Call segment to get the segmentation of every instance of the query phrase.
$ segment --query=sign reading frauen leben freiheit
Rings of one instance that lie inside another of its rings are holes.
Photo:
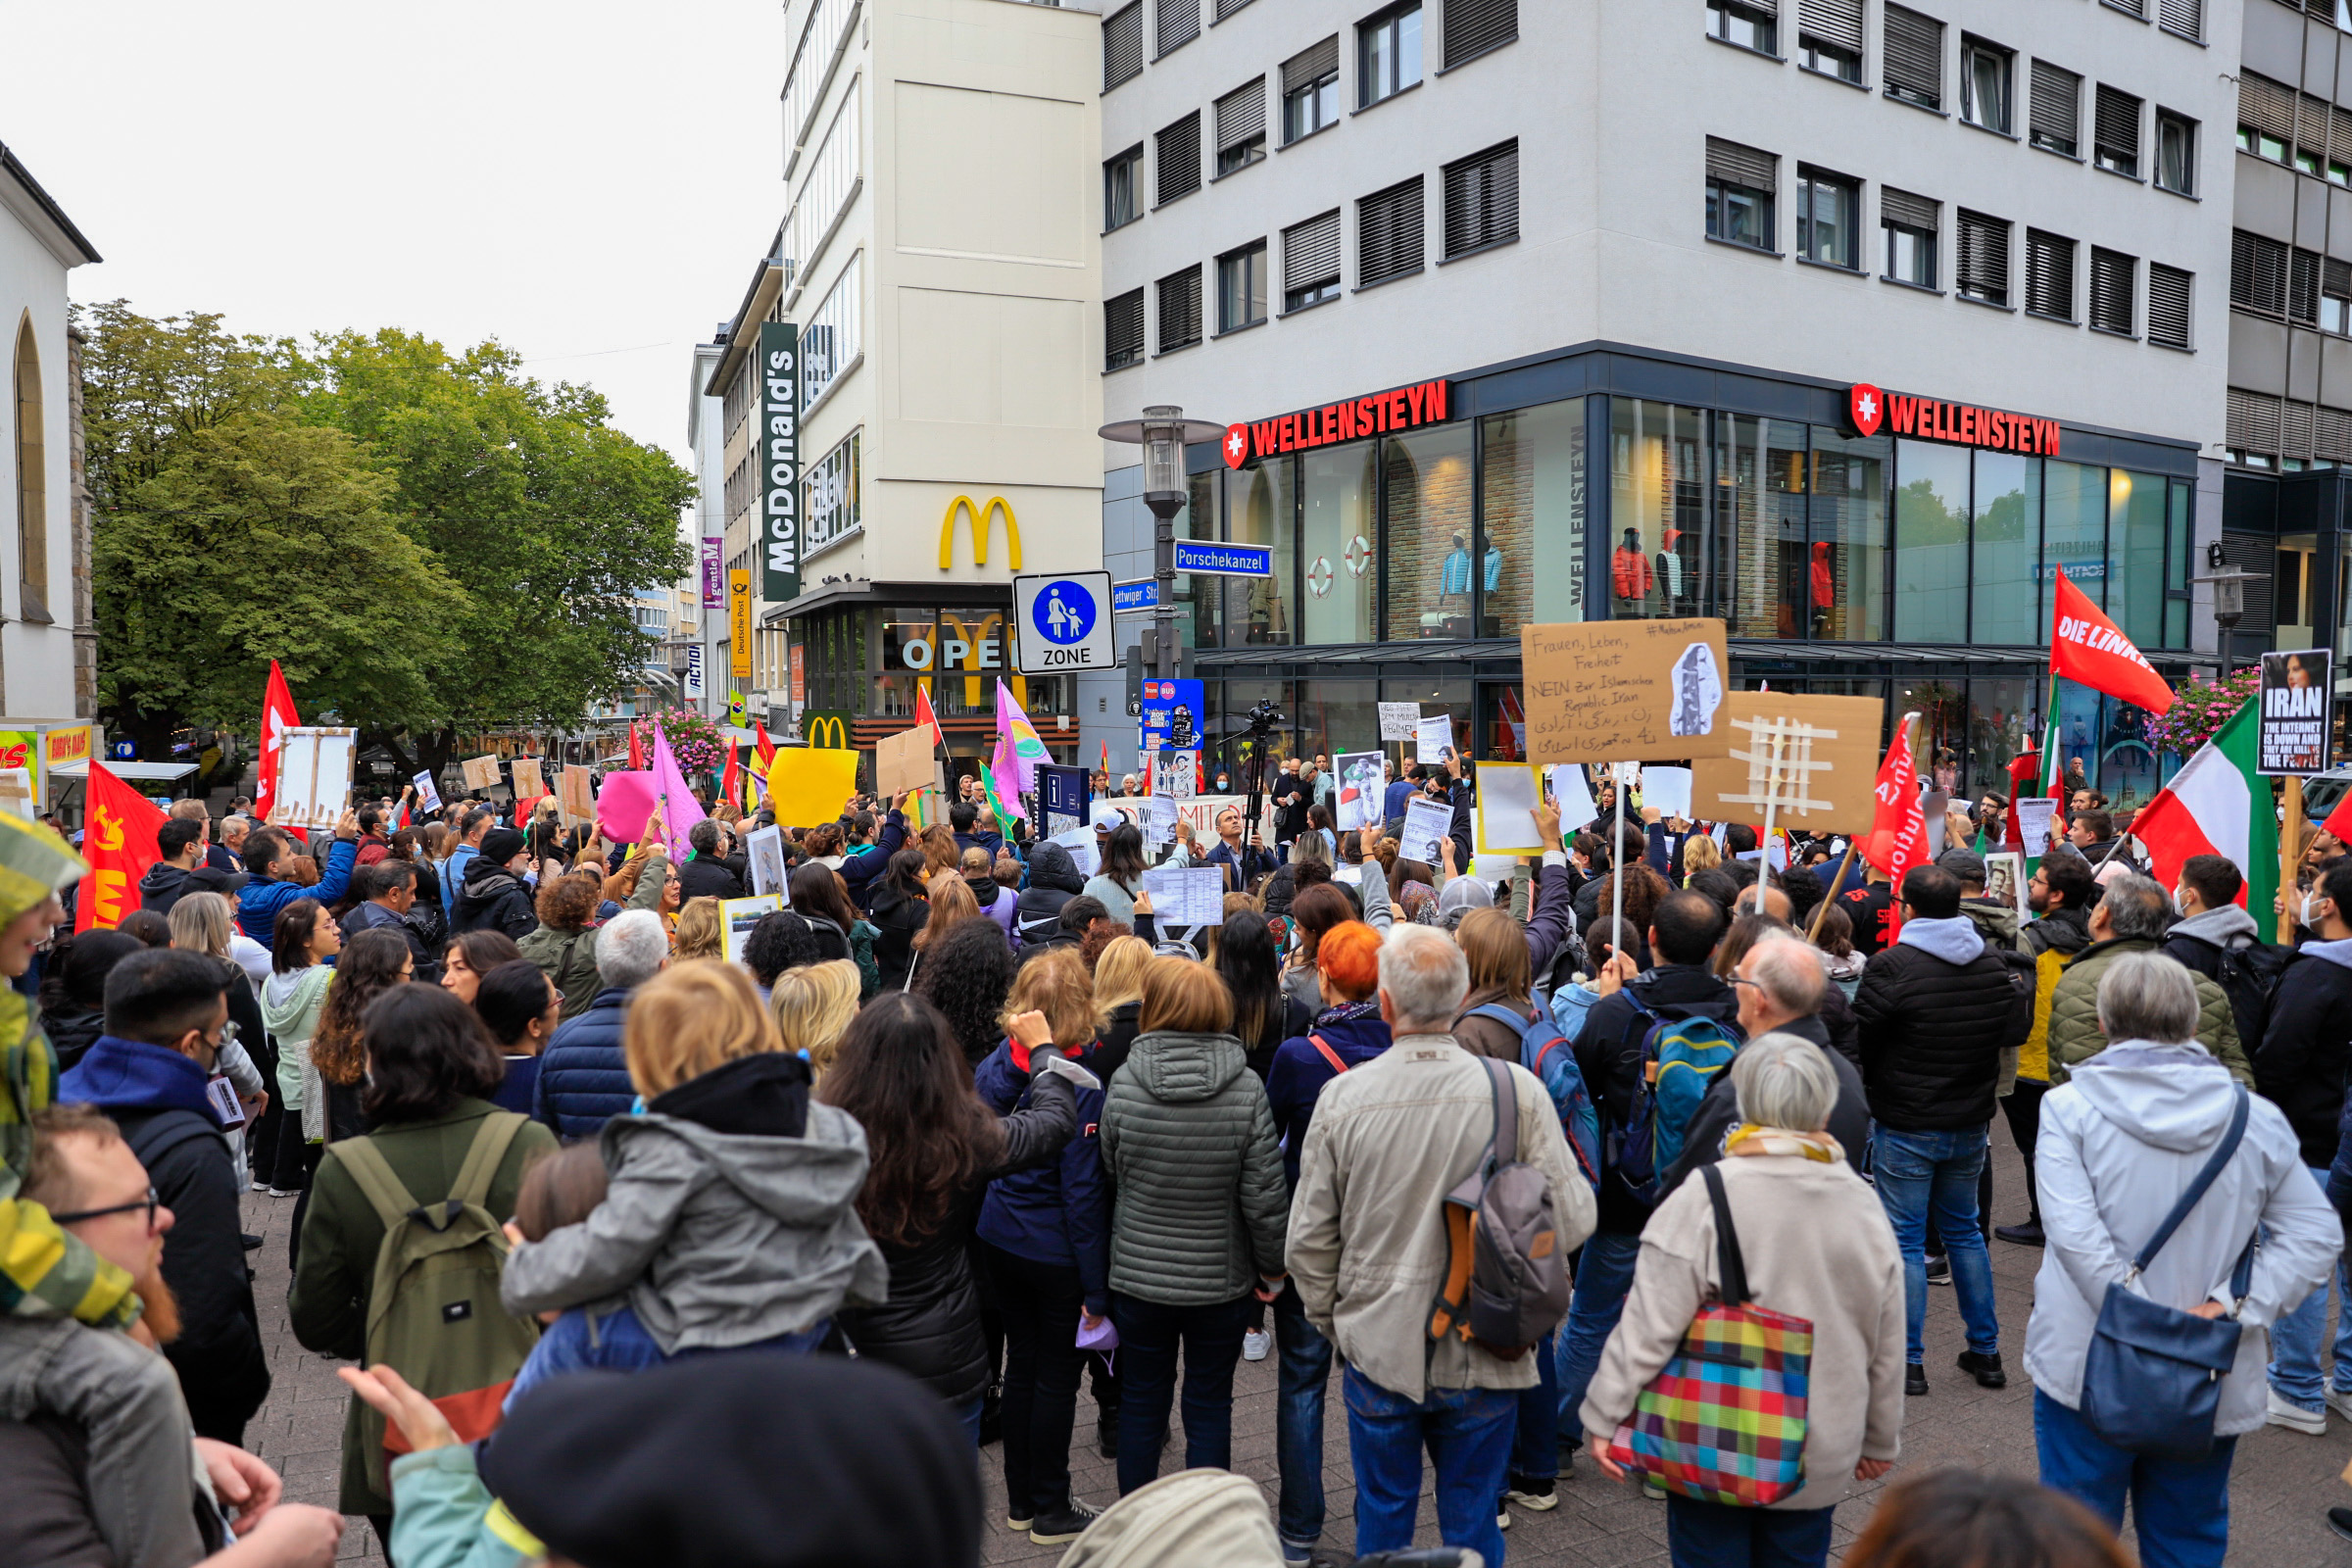
[[[797,599],[800,585],[799,565],[803,542],[799,506],[797,328],[790,322],[763,322],[760,328],[758,368],[760,399],[758,440],[760,461],[761,597],[771,603]]]

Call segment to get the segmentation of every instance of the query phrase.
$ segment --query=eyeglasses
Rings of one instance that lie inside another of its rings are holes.
[[[150,1186],[142,1200],[110,1206],[76,1211],[51,1212],[50,1219],[61,1227],[87,1220],[145,1209],[146,1213],[146,1227],[153,1230],[156,1212],[160,1205],[160,1196],[154,1187]]]
[[[1725,977],[1729,984],[1736,986],[1750,986],[1762,989],[1760,981],[1751,978],[1733,975]]]

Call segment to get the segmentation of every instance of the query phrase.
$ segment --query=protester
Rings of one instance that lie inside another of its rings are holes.
[[[176,1216],[162,1252],[162,1278],[179,1306],[180,1334],[165,1350],[178,1374],[196,1433],[236,1446],[271,1385],[241,1239],[240,1197],[244,1185],[206,1084],[216,1070],[229,1020],[223,964],[206,955],[155,949],[127,956],[113,969],[106,986],[107,1032],[58,1084],[60,1102],[90,1105],[109,1114],[145,1170],[154,1194]]]
[[[1064,846],[1050,840],[1037,845],[1030,853],[1028,882],[1018,898],[1014,931],[1023,945],[1049,940],[1056,931],[1062,906],[1085,890],[1085,881]]]
[[[1906,1393],[1927,1394],[1923,1342],[1927,1288],[1925,1231],[1932,1213],[1947,1250],[1968,1342],[1956,1364],[1984,1388],[2005,1387],[1993,1285],[1977,1198],[2003,1050],[2026,1034],[2026,999],[1971,922],[1959,912],[1960,885],[1952,873],[1929,864],[1906,871],[1900,893],[1901,929],[1895,943],[1871,959],[1853,1004],[1860,1023],[1864,1077],[1877,1125],[1873,1157],[1877,1191],[1903,1253],[1908,1326]]]
[[[1721,1158],[1661,1202],[1646,1227],[1630,1296],[1584,1401],[1581,1417],[1595,1463],[1615,1480],[1626,1474],[1611,1455],[1612,1435],[1634,1412],[1638,1396],[1681,1350],[1698,1310],[1714,1301],[1735,1304],[1720,1257],[1737,1257],[1747,1288],[1743,1300],[1811,1325],[1801,1484],[1768,1506],[1741,1506],[1672,1492],[1667,1500],[1667,1540],[1676,1568],[1740,1563],[1827,1564],[1836,1504],[1890,1470],[1899,1453],[1904,1411],[1904,1264],[1881,1204],[1825,1129],[1838,1091],[1831,1052],[1792,1034],[1767,1033],[1746,1042],[1730,1067],[1740,1124]]]
[[[472,1005],[502,1056],[504,1076],[492,1101],[499,1108],[528,1114],[532,1109],[541,1057],[559,1027],[562,1000],[553,980],[527,958],[498,965],[481,978]]]
[[[2036,1155],[2047,1248],[2036,1280],[2026,1356],[2034,1387],[2034,1429],[2042,1482],[2079,1499],[2120,1531],[2128,1495],[2143,1559],[2219,1568],[2227,1554],[2230,1474],[2236,1439],[2264,1425],[2263,1329],[2283,1329],[2285,1309],[2305,1297],[2325,1309],[2325,1280],[2342,1248],[2342,1226],[2301,1168],[2312,1162],[2287,1112],[2239,1087],[2194,1039],[2201,1007],[2188,970],[2153,953],[2135,953],[2109,964],[2096,996],[2102,1026],[2113,1045],[2076,1067],[2069,1082],[2044,1098]],[[2242,1327],[2232,1367],[2221,1384],[2212,1449],[2203,1459],[2174,1459],[2135,1453],[2103,1438],[2082,1411],[2086,1358],[2105,1298],[2118,1288],[2200,1318],[2233,1315]],[[2213,1161],[2242,1111],[2242,1139],[2184,1215],[2175,1205]],[[2252,1247],[2258,1224],[2263,1238],[2241,1295],[2232,1272]],[[2275,1380],[2267,1399],[2275,1412],[2281,1399]],[[2317,1391],[2316,1356],[2307,1369]]]
[[[459,934],[451,939],[444,954],[440,984],[454,993],[461,1002],[472,1004],[481,976],[501,964],[523,956],[514,939],[498,930],[477,930]]]
[[[777,1027],[782,1049],[808,1062],[813,1083],[821,1084],[833,1063],[842,1035],[858,1012],[859,978],[855,964],[845,959],[830,959],[796,967],[777,976],[767,1000],[769,1015]]]
[[[694,958],[721,958],[724,955],[724,931],[719,901],[712,898],[701,898],[687,901],[678,911],[672,936],[673,956],[679,959]]]
[[[2113,878],[2087,915],[2090,944],[2076,956],[2053,989],[2046,1034],[2053,1079],[2062,1083],[2071,1069],[2106,1046],[2108,1038],[2099,1026],[2095,1001],[2100,978],[2108,966],[2131,953],[2159,951],[2172,909],[2163,888],[2150,878],[2127,871]],[[2191,971],[2200,1005],[2199,1042],[2241,1082],[2253,1083],[2253,1069],[2240,1046],[2229,999],[2215,980]]]
[[[2019,950],[2035,961],[2034,1020],[2012,1064],[2005,1063],[2003,1077],[2010,1087],[1998,1099],[2021,1156],[2031,1209],[2027,1225],[1996,1227],[1995,1236],[2015,1245],[2043,1245],[2034,1155],[2038,1126],[2038,1107],[2054,1077],[2048,1038],[2056,988],[2067,967],[2090,946],[2089,912],[2100,892],[2087,860],[2055,843],[2029,883],[2029,905],[2037,917],[2021,929]]]
[[[1986,1568],[1995,1564],[2024,1568],[2134,1568],[2134,1561],[2105,1525],[2078,1502],[2044,1487],[2022,1483],[2011,1473],[1951,1467],[1931,1470],[1888,1486],[1859,1536],[1845,1550],[1844,1568]]]
[[[873,952],[881,990],[906,990],[915,963],[915,937],[924,930],[931,916],[923,879],[926,861],[921,850],[907,849],[892,856],[876,886],[869,906],[870,919],[877,931]]]
[[[1004,1039],[1001,1014],[1015,973],[1014,957],[1001,930],[993,922],[974,920],[954,927],[928,949],[908,990],[930,1002],[948,1021],[969,1067],[975,1068]]]
[[[764,1008],[773,984],[786,971],[817,961],[819,950],[811,928],[797,913],[785,908],[762,915],[742,940],[740,955],[742,966],[750,973]]]
[[[306,1103],[322,1099],[322,1137],[327,1144],[368,1131],[362,1094],[370,1071],[364,1023],[367,1007],[386,992],[413,979],[412,960],[406,946],[394,932],[380,930],[365,932],[344,947],[336,964],[308,1053],[315,1076],[305,1084]]]
[[[1298,933],[1284,963],[1282,974],[1284,991],[1291,1002],[1311,1015],[1320,1005],[1317,949],[1322,935],[1340,924],[1359,917],[1357,911],[1340,886],[1305,889],[1293,904],[1290,912]]]
[[[141,908],[168,916],[172,907],[184,891],[190,874],[206,862],[205,823],[172,816],[156,829],[158,859],[147,868],[137,885]]]
[[[126,956],[146,950],[136,939],[114,930],[94,928],[63,940],[49,953],[39,988],[39,1018],[62,1070],[70,1070],[104,1032],[104,988],[113,968]]]
[[[2233,863],[2220,855],[2199,855],[2185,858],[2172,896],[2180,917],[2167,932],[2161,952],[2218,983],[2229,993],[2240,1045],[2249,1052],[2260,1046],[2269,1010],[2267,990],[2251,972],[2239,978],[2259,949],[2268,954],[2254,918],[2236,902],[2244,892],[2244,878]]]
[[[630,996],[672,961],[659,916],[649,909],[626,911],[600,929],[598,967],[604,988],[581,1015],[561,1024],[541,1056],[531,1114],[569,1143],[595,1137],[610,1118],[627,1113],[637,1097],[624,1056],[623,1016]]]
[[[467,863],[451,911],[450,930],[455,935],[480,929],[498,930],[518,942],[538,926],[532,895],[522,879],[532,869],[522,834],[511,828],[494,828],[481,837],[479,853]]]
[[[602,894],[602,878],[591,871],[556,877],[540,886],[534,905],[536,926],[516,940],[517,951],[546,974],[559,992],[565,1020],[584,1012],[601,987],[596,961],[597,935],[593,927]]]
[[[692,856],[678,868],[683,898],[713,897],[724,901],[748,896],[742,869],[728,858],[728,833],[716,820],[706,817],[688,829],[687,840]]]
[[[1344,1356],[1350,1451],[1357,1485],[1355,1548],[1359,1555],[1407,1547],[1414,1537],[1425,1441],[1435,1461],[1438,1526],[1446,1544],[1474,1548],[1490,1563],[1503,1560],[1496,1500],[1504,1490],[1520,1390],[1537,1385],[1538,1371],[1527,1354],[1505,1359],[1467,1337],[1429,1335],[1431,1307],[1446,1286],[1450,1253],[1444,1199],[1482,1162],[1494,1135],[1495,1089],[1488,1063],[1463,1052],[1446,1031],[1467,990],[1467,967],[1457,948],[1440,932],[1408,929],[1394,933],[1380,952],[1378,996],[1396,1042],[1371,1064],[1336,1077],[1319,1096],[1306,1136],[1285,1254],[1307,1319]],[[1519,1143],[1513,1156],[1547,1177],[1560,1253],[1584,1244],[1593,1225],[1592,1190],[1576,1171],[1548,1094],[1525,1069],[1500,1064],[1514,1095]]]
[[[1309,1016],[1312,1009],[1296,1004],[1282,987],[1278,950],[1265,915],[1246,910],[1228,920],[1221,931],[1217,953],[1210,966],[1222,981],[1234,1008],[1228,1028],[1241,1040],[1249,1069],[1261,1083],[1282,1041]]]
[[[247,1126],[229,1132],[232,1160],[243,1188],[249,1163],[254,1190],[267,1191],[267,1176],[274,1162],[277,1132],[285,1122],[272,1087],[276,1074],[276,1054],[263,1018],[255,986],[228,954],[234,927],[230,905],[224,897],[205,890],[192,890],[174,903],[169,921],[173,948],[207,956],[220,966],[234,1036],[221,1051],[221,1067],[236,1084],[243,1099],[258,1087],[267,1092],[250,1112]]]
[[[818,859],[794,870],[788,881],[790,907],[809,925],[819,958],[853,960],[860,975],[860,1000],[869,999],[879,991],[879,972],[873,956],[875,929],[859,917],[848,899],[842,878]]]
[[[346,941],[368,929],[391,929],[404,937],[414,959],[416,977],[431,984],[440,979],[440,966],[409,916],[416,904],[416,867],[405,860],[383,859],[357,870],[351,883],[351,895],[359,901],[339,923]]]
[[[1084,884],[1083,895],[1100,900],[1112,921],[1122,924],[1134,923],[1134,903],[1147,862],[1142,833],[1133,823],[1122,821],[1103,841],[1101,870]]]
[[[345,897],[355,863],[357,813],[347,810],[339,821],[316,888],[306,889],[293,878],[296,857],[286,833],[274,828],[256,830],[246,841],[244,863],[250,879],[238,893],[238,923],[247,935],[268,948],[273,944],[278,915],[292,903],[309,896],[323,906],[334,905]]]
[[[326,961],[342,952],[341,932],[316,899],[292,901],[278,912],[271,946],[273,970],[260,998],[264,1021],[276,1046],[275,1092],[284,1113],[269,1182],[271,1197],[294,1197],[306,1191],[326,1132],[326,1099],[312,1060],[312,1044],[335,970]],[[299,1229],[289,1244],[299,1250]]]

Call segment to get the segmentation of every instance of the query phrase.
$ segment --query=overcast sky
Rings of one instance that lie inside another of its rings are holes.
[[[0,134],[107,260],[71,274],[76,301],[125,298],[144,315],[218,310],[231,330],[287,333],[401,325],[459,347],[493,336],[519,352],[532,375],[588,382],[608,395],[618,426],[684,459],[691,347],[733,313],[781,216],[778,98],[786,66],[782,0],[407,0],[396,6],[348,6],[287,0],[0,0],[0,49],[8,57]]]

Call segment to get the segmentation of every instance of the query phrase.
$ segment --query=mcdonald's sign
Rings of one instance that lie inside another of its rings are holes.
[[[831,714],[804,716],[805,739],[809,748],[850,749],[847,726],[843,717]]]
[[[994,515],[1001,511],[1005,524],[1010,567],[1017,572],[1024,565],[1020,532],[1014,511],[1002,496],[992,496],[983,508],[966,495],[956,495],[944,514],[939,541],[939,568],[945,570],[952,569],[954,529],[959,513],[969,517],[975,565],[986,565]]]

